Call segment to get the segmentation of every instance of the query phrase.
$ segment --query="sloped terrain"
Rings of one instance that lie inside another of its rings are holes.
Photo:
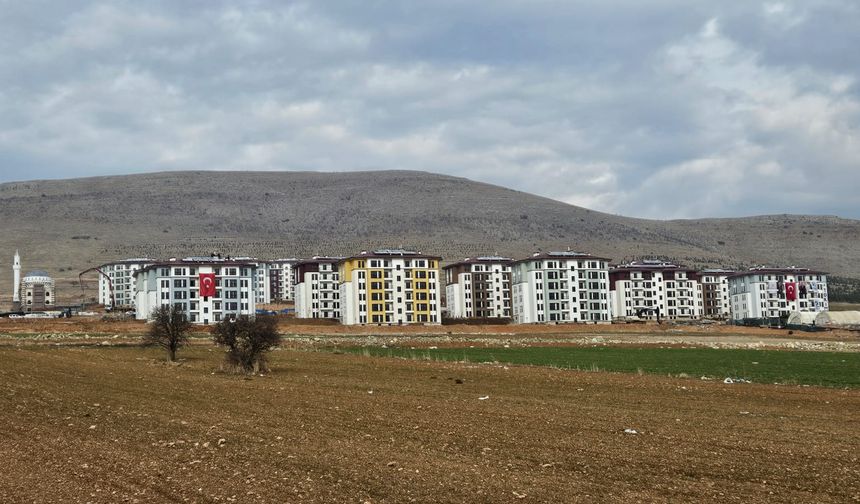
[[[456,177],[419,172],[175,172],[112,177],[7,183],[0,186],[0,301],[8,301],[11,290],[11,258],[16,248],[21,250],[25,269],[45,268],[59,280],[58,291],[62,300],[81,295],[76,276],[81,270],[114,259],[139,256],[164,257],[211,253],[244,254],[266,258],[352,253],[366,248],[402,246],[439,254],[452,261],[469,255],[495,253],[518,257],[535,251],[567,248],[604,255],[619,261],[639,257],[663,256],[695,266],[745,267],[756,264],[805,266],[823,269],[847,277],[860,279],[860,221],[830,217],[780,215],[748,218],[662,221],[636,219],[597,212],[537,196]]]

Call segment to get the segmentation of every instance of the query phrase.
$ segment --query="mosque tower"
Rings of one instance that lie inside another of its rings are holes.
[[[20,303],[20,295],[21,273],[21,266],[20,255],[17,249],[14,257],[13,268],[13,303],[18,304]]]

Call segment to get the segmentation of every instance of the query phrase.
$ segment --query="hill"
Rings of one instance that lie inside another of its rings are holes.
[[[516,257],[540,250],[567,248],[604,255],[620,261],[638,257],[662,256],[694,266],[745,267],[756,264],[810,266],[851,278],[860,278],[860,221],[828,216],[775,215],[744,218],[658,221],[610,215],[513,190],[454,177],[417,171],[327,173],[307,172],[173,172],[138,175],[8,183],[0,185],[0,300],[8,302],[11,291],[11,258],[16,248],[21,250],[25,270],[43,268],[56,277],[60,296],[68,299],[80,293],[76,277],[81,270],[114,259],[141,256],[159,257],[205,255],[215,251],[268,258],[353,253],[366,248],[403,246],[441,255],[450,261],[474,254],[496,253]]]

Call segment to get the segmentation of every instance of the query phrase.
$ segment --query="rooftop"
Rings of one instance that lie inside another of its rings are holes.
[[[50,278],[50,276],[47,271],[41,270],[34,270],[25,274],[24,279],[30,278],[33,277],[46,277]]]
[[[512,264],[517,264],[537,259],[584,259],[602,261],[610,261],[609,258],[594,256],[587,253],[577,252],[569,250],[565,251],[536,252],[527,258],[513,261]]]

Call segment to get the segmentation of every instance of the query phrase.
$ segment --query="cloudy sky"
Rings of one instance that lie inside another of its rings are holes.
[[[659,218],[808,213],[860,218],[860,5],[856,0],[756,1],[728,2],[677,0],[495,0],[491,2],[348,0],[298,2],[189,0],[144,1],[0,0],[0,181],[191,169],[336,171],[378,169],[423,170],[469,177],[608,212]]]

